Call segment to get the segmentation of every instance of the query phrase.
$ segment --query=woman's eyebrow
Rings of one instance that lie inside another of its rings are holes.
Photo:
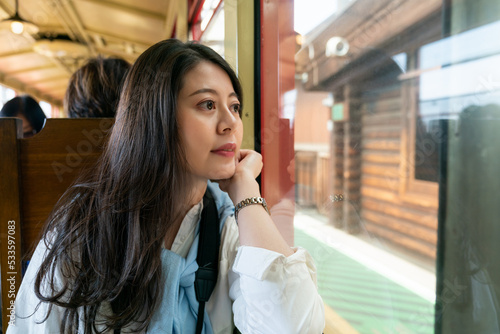
[[[213,89],[209,88],[204,88],[196,91],[189,95],[189,97],[199,94],[206,93],[210,93],[216,95],[217,95],[217,91]]]
[[[190,97],[199,94],[206,93],[210,93],[216,95],[218,95],[217,91],[213,89],[209,88],[205,88],[197,90],[196,91],[192,93],[187,97]],[[231,92],[228,97],[234,97],[238,98],[238,96],[235,92]]]

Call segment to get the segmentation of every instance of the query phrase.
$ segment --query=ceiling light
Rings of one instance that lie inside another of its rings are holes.
[[[18,12],[18,0],[15,0],[15,14],[8,18],[1,21],[0,25],[2,29],[10,29],[13,33],[18,34],[22,34],[24,31],[30,34],[34,34],[38,32],[38,27],[33,23],[28,21],[21,18]]]

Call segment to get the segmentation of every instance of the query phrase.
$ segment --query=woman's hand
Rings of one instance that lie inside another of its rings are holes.
[[[260,196],[259,186],[255,179],[261,172],[263,166],[262,157],[260,154],[252,150],[241,149],[239,158],[235,161],[236,166],[234,175],[229,179],[219,181],[220,188],[228,193],[234,204],[235,204],[244,199],[249,197]]]
[[[293,251],[282,237],[268,213],[259,205],[249,205],[240,210],[238,217],[239,239],[240,245],[258,247],[281,253],[286,256],[293,254]],[[255,179],[260,173],[263,167],[262,156],[258,153],[252,150],[241,150],[239,159],[236,163],[235,174],[229,179],[219,181],[220,188],[228,193],[231,199],[235,205],[241,201],[248,198],[261,196],[258,183]]]

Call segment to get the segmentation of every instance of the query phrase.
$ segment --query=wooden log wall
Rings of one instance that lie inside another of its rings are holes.
[[[401,182],[407,182],[408,173],[401,173],[401,165],[408,157],[401,139],[409,134],[402,121],[409,113],[406,105],[402,102],[401,85],[396,85],[377,90],[371,89],[350,105],[350,120],[345,122],[335,122],[331,137],[330,154],[313,151],[295,151],[296,177],[296,203],[302,207],[317,208],[320,213],[328,215],[330,223],[336,227],[355,234],[358,230],[365,230],[378,238],[385,240],[430,259],[435,259],[437,236],[437,206],[428,204],[435,202],[435,193],[420,193],[422,200],[408,200],[401,191]],[[329,199],[336,194],[344,194],[346,201],[339,203],[334,203]]]
[[[349,120],[344,123],[344,150],[343,173],[343,189],[342,194],[345,200],[342,202],[343,220],[344,227],[349,233],[354,234],[359,233],[361,224],[360,207],[361,198],[360,193],[361,165],[361,148],[362,141],[361,130],[362,126],[361,119],[361,108],[358,101],[350,97],[346,100],[349,106]]]
[[[396,84],[377,91],[371,90],[369,94],[363,94],[362,115],[362,134],[361,203],[362,221],[366,230],[377,237],[384,239],[429,258],[435,258],[437,237],[437,208],[426,205],[417,201],[407,201],[401,192],[400,182],[406,182],[407,173],[401,174],[400,165],[406,158],[406,151],[401,143],[401,139],[407,130],[403,126],[402,117],[408,117],[408,111],[404,106],[401,95],[401,85]],[[427,196],[435,196],[430,192]],[[424,198],[427,194],[421,194]]]
[[[344,142],[345,124],[342,122],[335,122],[333,129],[331,143],[331,154],[332,158],[331,165],[332,169],[330,174],[332,186],[332,190],[331,195],[342,194],[344,189],[344,151],[345,147]],[[340,203],[332,202],[330,218],[329,220],[332,225],[338,228],[344,229],[344,222],[343,205]]]

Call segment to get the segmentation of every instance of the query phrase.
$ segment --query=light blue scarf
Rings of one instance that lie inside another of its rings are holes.
[[[199,222],[195,232],[196,236],[186,258],[184,258],[177,254],[169,250],[163,249],[161,254],[162,260],[162,269],[165,282],[164,292],[160,307],[156,311],[149,326],[148,333],[183,334],[191,334],[195,333],[199,302],[196,299],[194,286],[195,276],[198,266],[196,259],[198,250],[199,232]],[[214,198],[219,215],[220,231],[222,231],[223,225],[228,216],[234,214],[234,207],[227,193],[221,191],[217,183],[213,183],[209,181],[208,188]],[[211,323],[206,310],[205,309],[204,324],[202,334],[213,334]]]

